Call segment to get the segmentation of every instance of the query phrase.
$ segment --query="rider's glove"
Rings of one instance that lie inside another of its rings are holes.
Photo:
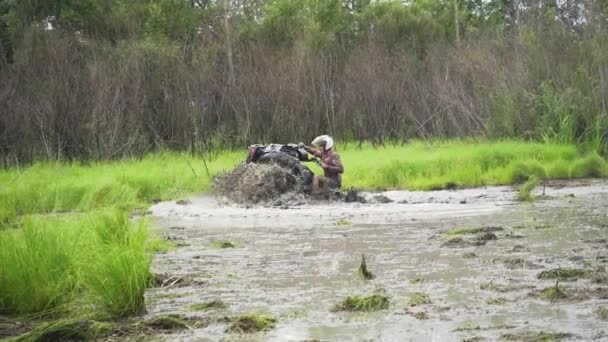
[[[305,144],[301,142],[298,144],[298,148],[300,148],[300,149],[305,147]]]

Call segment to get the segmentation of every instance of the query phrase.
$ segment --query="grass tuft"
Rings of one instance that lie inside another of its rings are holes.
[[[529,177],[529,178],[519,189],[517,196],[520,201],[533,201],[534,197],[532,193],[534,189],[538,186],[539,182],[539,179],[534,175],[533,175]]]
[[[423,305],[432,303],[430,298],[427,294],[419,292],[417,292],[410,295],[408,300],[408,304],[411,306]]]
[[[381,292],[378,292],[368,296],[350,296],[344,299],[341,303],[337,304],[334,308],[335,311],[361,311],[368,312],[381,310],[388,309],[390,302],[389,298]]]
[[[366,255],[362,254],[362,260],[357,272],[358,275],[361,280],[370,280],[375,278],[375,275],[368,270],[367,268],[365,256]]]
[[[569,339],[573,337],[573,335],[568,333],[564,333],[544,332],[545,331],[535,332],[528,331],[520,333],[511,333],[503,334],[501,337],[502,340],[510,341],[531,342],[552,342],[561,340],[565,339]]]
[[[105,210],[87,214],[50,217],[26,217],[20,229],[0,231],[0,313],[20,315],[61,310],[73,302],[76,297],[86,294],[91,303],[105,307],[109,313],[119,316],[140,311],[143,306],[143,294],[149,279],[150,256],[144,246],[148,234],[144,222],[136,224],[129,221],[124,212],[113,210]]]
[[[241,316],[234,318],[231,323],[226,330],[226,332],[244,334],[252,333],[270,330],[274,327],[276,323],[276,319],[271,316],[262,314],[256,314],[255,313]]]
[[[114,326],[109,323],[84,320],[66,319],[44,324],[14,339],[13,342],[48,341],[70,341],[93,340],[110,336],[114,330]]]
[[[190,328],[188,320],[180,316],[176,315],[162,315],[142,322],[143,326],[156,330],[172,331],[185,330]]]
[[[205,302],[192,305],[190,308],[193,311],[205,311],[215,309],[220,309],[227,308],[227,304],[220,300],[212,300],[214,301]]]
[[[574,281],[580,278],[585,278],[592,277],[596,273],[591,271],[580,269],[557,268],[559,269],[555,269],[544,271],[538,274],[537,279],[556,279],[564,281]]]
[[[220,249],[235,248],[236,246],[236,245],[228,241],[216,240],[211,243],[211,247],[213,248]]]
[[[350,220],[345,219],[341,219],[337,221],[335,225],[338,226],[349,226],[353,224],[349,221]]]
[[[569,296],[563,289],[559,287],[559,280],[553,287],[547,288],[542,291],[541,294],[542,297],[551,301],[555,301],[568,298]]]
[[[471,233],[472,229],[471,228],[461,227],[460,228],[456,228],[445,232],[445,235],[450,236],[460,235],[467,234]]]

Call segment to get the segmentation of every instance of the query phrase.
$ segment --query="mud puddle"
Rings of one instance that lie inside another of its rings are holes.
[[[210,198],[193,198],[187,203],[164,202],[150,208],[159,234],[182,244],[177,250],[155,256],[153,271],[170,280],[146,294],[148,317],[169,314],[206,316],[211,324],[161,336],[169,340],[228,340],[297,341],[382,340],[391,341],[532,340],[548,336],[559,339],[608,340],[608,327],[605,313],[608,306],[608,283],[606,275],[608,260],[608,181],[585,181],[548,184],[545,197],[532,203],[517,202],[511,187],[493,187],[452,191],[413,192],[403,191],[384,192],[390,203],[353,204],[339,203],[302,203],[273,208],[245,208],[222,205]],[[348,296],[373,294],[379,291],[389,297],[389,308],[373,312],[346,312],[333,309]],[[265,332],[244,334],[231,332],[230,325],[234,318],[250,313],[265,314],[277,320]],[[364,253],[367,267],[375,276],[373,280],[362,281],[357,274]],[[447,243],[456,238],[463,243]],[[379,194],[367,194],[369,200]]]

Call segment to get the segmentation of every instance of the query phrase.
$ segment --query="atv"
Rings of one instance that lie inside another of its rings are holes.
[[[279,144],[257,145],[248,146],[248,155],[246,161],[248,163],[264,164],[265,163],[275,163],[281,167],[289,170],[299,181],[298,191],[303,192],[309,192],[314,174],[308,167],[302,164],[302,162],[314,162],[318,164],[319,160],[313,157],[311,158],[301,145],[295,144]]]

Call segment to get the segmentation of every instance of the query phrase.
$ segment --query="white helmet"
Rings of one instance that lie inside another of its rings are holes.
[[[332,148],[334,144],[333,138],[331,136],[327,135],[322,135],[317,137],[310,143],[314,146],[320,146],[324,141],[325,143],[325,149],[328,150]]]

